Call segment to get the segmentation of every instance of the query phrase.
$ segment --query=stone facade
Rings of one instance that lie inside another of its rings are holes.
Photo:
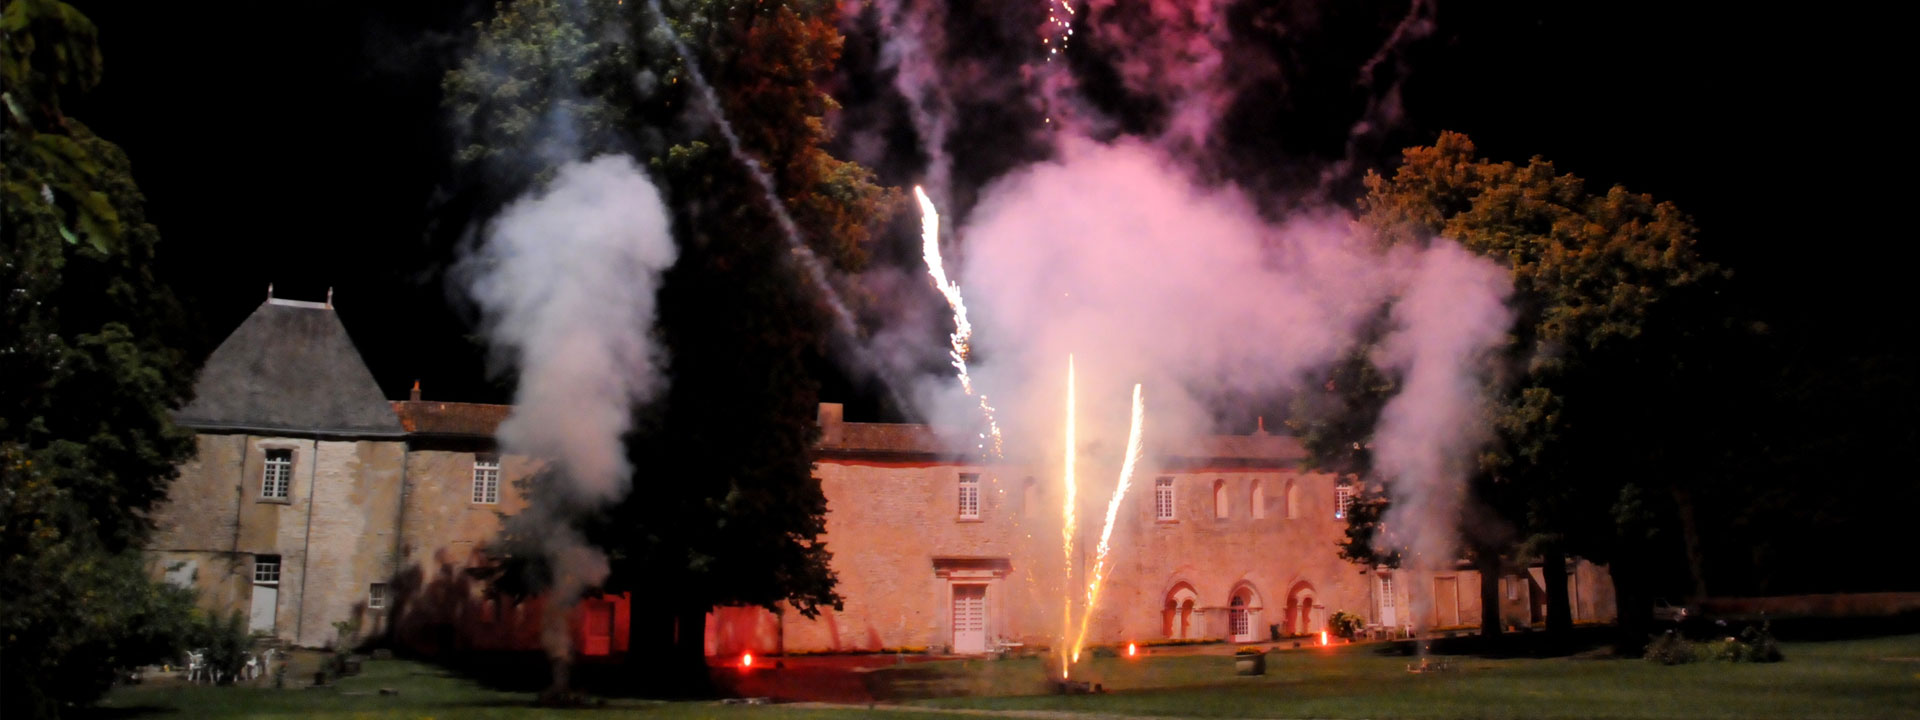
[[[382,398],[328,305],[270,300],[215,352],[181,421],[198,430],[197,451],[154,516],[157,528],[149,547],[154,573],[198,590],[207,608],[248,613],[253,627],[301,646],[324,647],[336,641],[335,622],[357,622],[360,640],[380,633],[429,652],[538,648],[540,600],[515,604],[486,597],[474,575],[505,516],[525,508],[524,483],[534,481],[541,466],[530,458],[494,455],[493,432],[511,408],[476,404]],[[1053,645],[1063,633],[1079,634],[1111,481],[1089,481],[1078,503],[1072,570],[1065,570],[1059,469],[1041,464],[983,463],[951,450],[926,426],[845,422],[839,405],[822,404],[816,470],[828,502],[826,534],[845,607],[811,619],[754,608],[717,608],[708,620],[710,654],[896,650],[982,652],[1004,644]],[[1150,448],[1116,517],[1099,600],[1084,627],[1089,645],[1174,639],[1251,641],[1319,633],[1333,612],[1345,611],[1383,628],[1476,626],[1480,599],[1477,575],[1469,568],[1429,574],[1351,565],[1336,555],[1344,527],[1338,479],[1303,469],[1304,453],[1295,439],[1258,432]],[[625,597],[584,600],[571,614],[576,647],[589,656],[624,652],[629,618]],[[1539,568],[1516,569],[1502,581],[1502,616],[1515,626],[1541,622],[1545,600]],[[1611,620],[1611,586],[1603,570],[1576,559],[1569,578],[1576,620]],[[269,457],[285,461],[285,493],[271,489]]]
[[[205,605],[220,612],[238,611],[249,614],[250,625],[303,646],[320,647],[336,641],[334,622],[358,622],[362,634],[381,631],[385,618],[381,608],[369,608],[374,584],[384,584],[394,575],[403,442],[369,440],[345,441],[235,433],[202,433],[197,437],[198,455],[183,467],[168,499],[152,515],[157,528],[149,544],[154,564],[168,579],[200,589]],[[292,455],[286,499],[264,496],[265,459],[269,450],[286,450]],[[255,595],[272,592],[270,616],[256,617]],[[276,576],[256,578],[257,563],[279,559]]]

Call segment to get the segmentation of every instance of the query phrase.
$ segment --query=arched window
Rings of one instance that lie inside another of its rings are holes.
[[[1169,592],[1164,603],[1163,634],[1168,639],[1191,639],[1195,634],[1192,628],[1192,615],[1197,594],[1188,583],[1180,582]]]
[[[1224,519],[1229,517],[1229,500],[1224,479],[1216,479],[1213,486],[1213,495],[1215,515],[1216,519]]]
[[[1251,516],[1256,519],[1265,518],[1265,501],[1263,484],[1259,478],[1252,481],[1250,496],[1250,503]]]
[[[1301,488],[1298,482],[1290,479],[1285,484],[1285,517],[1289,519],[1296,519],[1300,516],[1301,504],[1300,500]]]
[[[1309,583],[1302,581],[1295,584],[1289,591],[1282,620],[1287,635],[1308,635],[1320,631],[1319,620],[1315,606],[1315,591]]]

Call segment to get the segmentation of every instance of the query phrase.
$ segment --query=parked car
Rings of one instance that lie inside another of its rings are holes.
[[[1662,598],[1656,600],[1652,612],[1653,619],[1657,622],[1679,625],[1694,617],[1698,616],[1697,610],[1689,606],[1673,604]]]

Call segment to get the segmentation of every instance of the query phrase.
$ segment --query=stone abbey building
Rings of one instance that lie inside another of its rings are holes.
[[[479,564],[502,519],[525,505],[514,484],[539,467],[533,459],[496,453],[492,435],[511,407],[466,403],[384,398],[330,304],[270,298],[209,357],[180,422],[197,432],[198,455],[181,467],[148,549],[154,573],[199,590],[208,609],[246,613],[250,627],[304,647],[336,643],[341,622],[358,639],[388,632],[399,642],[427,651],[533,649],[538,645],[538,602],[507,604],[486,598],[465,570]],[[716,608],[707,626],[709,654],[898,650],[979,653],[1007,644],[1048,645],[1059,632],[1062,597],[1058,485],[1046,471],[984,466],[946,448],[927,426],[846,422],[838,405],[822,403],[816,468],[828,502],[827,535],[846,608],[811,619],[754,608]],[[1302,470],[1303,450],[1293,438],[1257,430],[1253,434],[1204,437],[1146,457],[1114,526],[1111,572],[1087,634],[1089,645],[1174,639],[1256,640],[1318,633],[1337,610],[1382,628],[1475,626],[1480,618],[1478,576],[1470,569],[1427,574],[1356,566],[1337,557],[1348,490],[1329,475]],[[584,600],[573,612],[574,645],[584,656],[617,655],[625,650],[629,604],[620,596]],[[1501,580],[1501,615],[1524,627],[1545,620],[1544,575],[1536,568],[1515,568]],[[1576,621],[1611,621],[1614,598],[1604,569],[1576,560],[1567,576]],[[1090,501],[1082,516],[1073,584],[1082,588],[1101,520]]]

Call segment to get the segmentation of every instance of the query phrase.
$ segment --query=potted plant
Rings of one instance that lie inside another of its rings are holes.
[[[1236,674],[1244,676],[1265,675],[1265,651],[1261,648],[1254,646],[1246,646],[1240,648],[1235,655],[1235,662]]]

